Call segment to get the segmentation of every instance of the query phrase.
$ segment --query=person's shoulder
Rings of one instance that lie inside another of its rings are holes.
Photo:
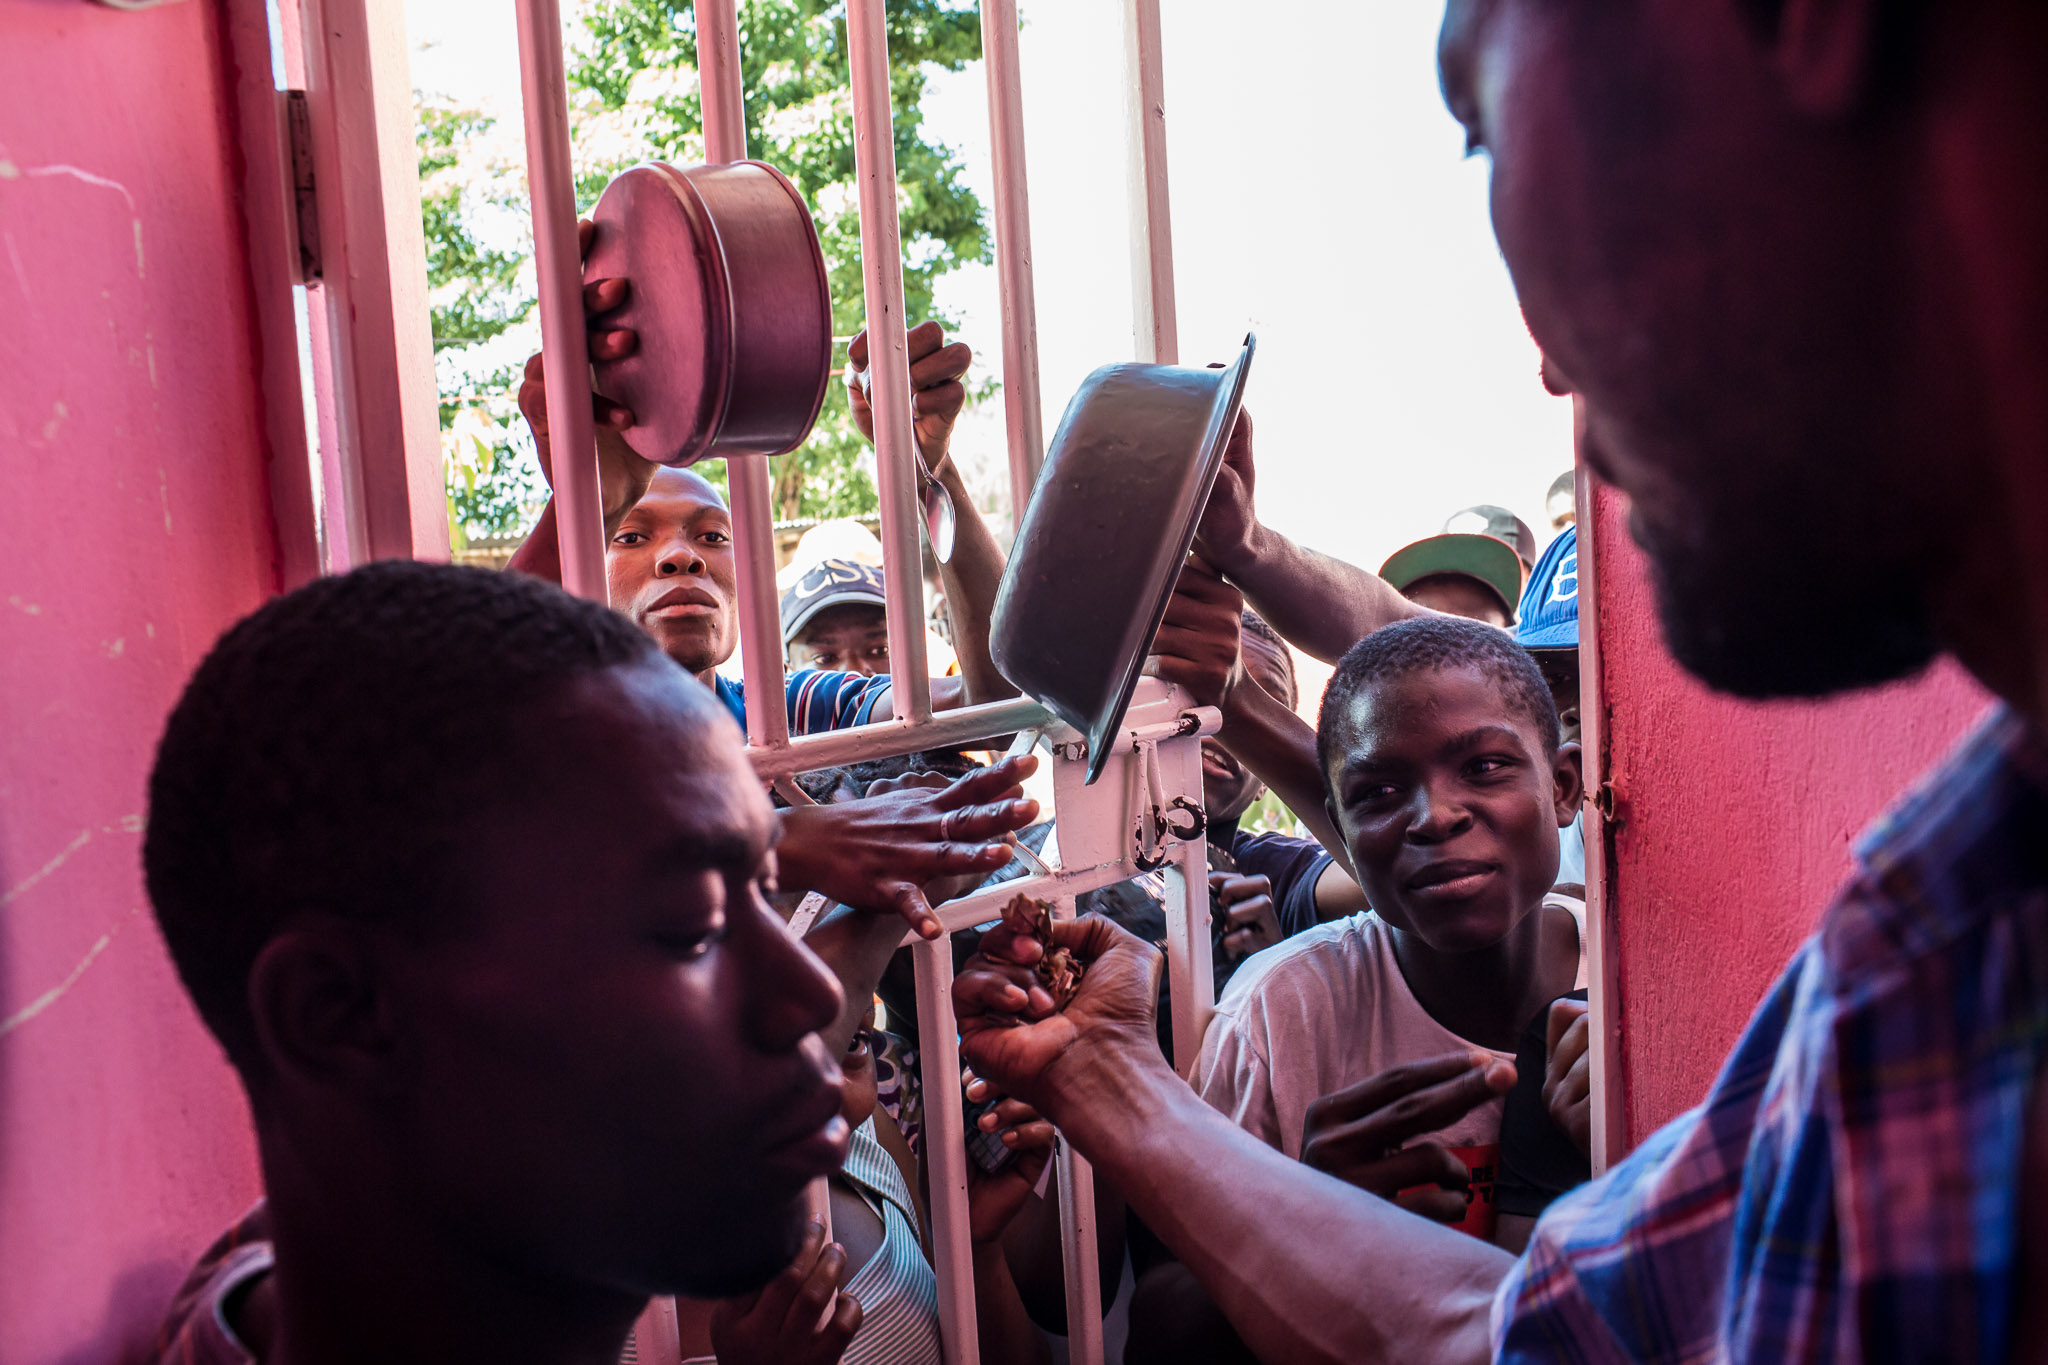
[[[1230,981],[1217,1007],[1219,1012],[1253,1013],[1286,996],[1297,1001],[1310,997],[1328,997],[1357,980],[1360,965],[1381,948],[1386,926],[1370,911],[1314,926],[1248,958]]]

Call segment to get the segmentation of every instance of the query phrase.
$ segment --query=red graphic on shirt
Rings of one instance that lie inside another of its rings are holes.
[[[1450,1153],[1467,1167],[1470,1175],[1465,1216],[1455,1227],[1484,1241],[1492,1242],[1495,1234],[1496,1212],[1494,1193],[1498,1171],[1499,1143],[1449,1148]]]

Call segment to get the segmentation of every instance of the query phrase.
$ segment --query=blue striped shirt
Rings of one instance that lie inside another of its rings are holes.
[[[869,723],[877,702],[891,690],[888,676],[867,676],[850,672],[807,669],[785,675],[785,699],[790,730],[794,734],[820,733]],[[739,681],[715,674],[714,689],[744,733],[746,722],[744,687]]]

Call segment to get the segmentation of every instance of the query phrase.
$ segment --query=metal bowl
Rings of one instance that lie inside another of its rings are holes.
[[[1087,782],[1098,777],[1122,721],[1218,472],[1239,407],[1255,340],[1248,335],[1236,360],[1221,370],[1131,363],[1102,367],[1088,377],[1072,399],[1053,438],[1007,563],[995,605],[990,644],[994,662],[1007,679],[1087,737]]]
[[[627,303],[605,322],[637,331],[640,344],[631,356],[594,366],[597,392],[632,409],[637,423],[622,434],[637,454],[662,463],[685,466],[707,457],[787,453],[806,439],[822,406],[831,369],[831,307],[825,266],[811,215],[788,178],[762,162],[682,167],[653,162],[624,171],[608,185],[591,216],[598,228],[585,269],[585,280],[626,277],[631,287]]]

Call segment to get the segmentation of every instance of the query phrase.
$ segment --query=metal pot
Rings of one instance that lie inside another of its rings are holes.
[[[1216,478],[1239,407],[1255,340],[1248,335],[1239,356],[1226,368],[1213,370],[1133,363],[1106,366],[1089,375],[1071,401],[1052,440],[998,588],[990,641],[993,660],[1006,678],[1087,737],[1089,783],[1102,771]]]
[[[645,458],[680,467],[708,457],[785,454],[806,439],[821,409],[831,368],[831,307],[825,266],[811,215],[791,181],[763,162],[745,162],[683,168],[652,162],[624,171],[608,185],[592,214],[597,230],[585,268],[585,280],[625,277],[631,282],[628,302],[604,323],[637,331],[639,344],[632,356],[594,366],[597,392],[632,409],[637,423],[623,433],[628,444]]]

